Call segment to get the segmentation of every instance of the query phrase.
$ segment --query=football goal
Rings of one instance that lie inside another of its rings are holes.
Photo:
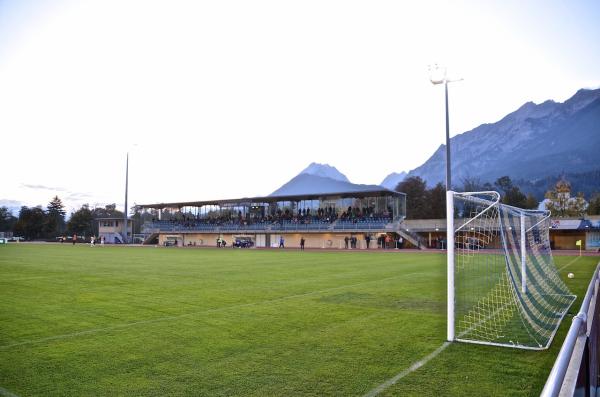
[[[526,210],[502,204],[498,192],[472,192],[460,193],[449,191],[447,195],[448,264],[448,340],[531,349],[544,349],[549,346],[561,321],[576,298],[561,279],[552,258],[549,235],[550,215],[549,211]]]

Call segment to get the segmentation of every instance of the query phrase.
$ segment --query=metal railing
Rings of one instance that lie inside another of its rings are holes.
[[[338,231],[354,231],[391,230],[390,221],[377,220],[379,221],[363,221],[355,223],[351,222],[335,222],[315,221],[307,223],[293,222],[252,223],[247,225],[234,223],[230,224],[218,224],[198,223],[182,224],[166,222],[147,223],[143,225],[142,229],[143,233],[148,234],[159,232],[196,232],[217,233],[235,231],[276,232],[303,231],[312,232],[333,230]]]
[[[597,396],[599,374],[598,350],[600,339],[600,326],[598,322],[600,315],[600,306],[597,302],[600,282],[599,278],[600,262],[595,270],[578,314],[574,317],[570,328],[541,394],[542,397],[566,396],[580,395],[585,396]]]

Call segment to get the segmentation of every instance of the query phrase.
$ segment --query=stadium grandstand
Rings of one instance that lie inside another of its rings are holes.
[[[394,248],[400,241],[413,239],[401,231],[400,225],[406,214],[406,194],[384,189],[366,191],[262,197],[138,205],[138,209],[151,217],[142,226],[142,233],[146,236],[145,243],[151,244],[187,246],[216,246],[217,240],[224,241],[229,246],[243,242],[244,246],[267,247],[278,247],[283,237],[285,247],[299,247],[303,238],[306,248],[338,248],[351,247],[367,249]],[[349,241],[355,243],[348,246]]]

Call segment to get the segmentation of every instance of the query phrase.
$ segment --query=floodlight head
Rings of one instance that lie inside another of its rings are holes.
[[[431,83],[435,85],[442,84],[447,82],[446,73],[446,68],[444,67],[440,67],[436,64],[435,63],[432,67],[431,64],[428,68],[430,73],[430,79]]]

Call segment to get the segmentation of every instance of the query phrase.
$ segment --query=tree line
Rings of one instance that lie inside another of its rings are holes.
[[[70,215],[67,222],[65,208],[60,198],[56,195],[48,204],[45,209],[41,206],[30,207],[22,206],[16,218],[7,207],[0,207],[0,232],[11,232],[28,240],[44,239],[53,240],[60,236],[76,234],[82,236],[98,236],[98,218],[123,218],[123,213],[116,209],[115,203],[100,207],[90,208],[89,204],[84,204]],[[408,178],[398,184],[395,190],[407,194],[406,213],[408,219],[442,219],[446,217],[445,186],[440,183],[431,188],[427,187],[426,181],[417,176]],[[581,217],[585,215],[600,215],[600,193],[594,193],[588,203],[581,192],[571,197],[571,186],[563,177],[556,184],[554,188],[546,193],[546,208],[550,210],[554,217]],[[501,195],[501,203],[527,209],[537,209],[539,202],[532,193],[525,195],[507,175],[497,179],[493,184],[480,182],[476,179],[463,180],[462,191],[498,191]],[[133,233],[138,233],[142,223],[152,217],[150,214],[143,214],[134,206],[131,210],[134,226]]]
[[[54,240],[60,236],[76,234],[80,236],[98,236],[98,224],[97,219],[101,218],[114,217],[122,218],[124,213],[116,209],[116,204],[110,204],[103,207],[90,208],[89,204],[84,204],[78,209],[70,214],[68,221],[66,219],[66,211],[61,199],[56,195],[45,208],[41,206],[30,207],[22,206],[16,218],[7,207],[0,207],[0,232],[13,232],[14,235],[23,237],[27,240]]]
[[[407,178],[398,184],[395,190],[407,194],[406,211],[406,219],[442,219],[446,217],[446,203],[445,186],[440,183],[431,188],[427,187],[426,181],[417,176]],[[570,195],[571,185],[562,177],[552,189],[546,193],[546,209],[550,210],[555,217],[581,217],[585,215],[600,215],[600,193],[593,194],[589,202],[584,199],[584,195],[580,192],[574,196]],[[525,209],[538,209],[539,202],[532,193],[526,194],[507,176],[502,176],[493,183],[482,183],[477,179],[464,179],[462,189],[456,189],[463,192],[483,191],[498,191],[501,196],[501,203]]]

